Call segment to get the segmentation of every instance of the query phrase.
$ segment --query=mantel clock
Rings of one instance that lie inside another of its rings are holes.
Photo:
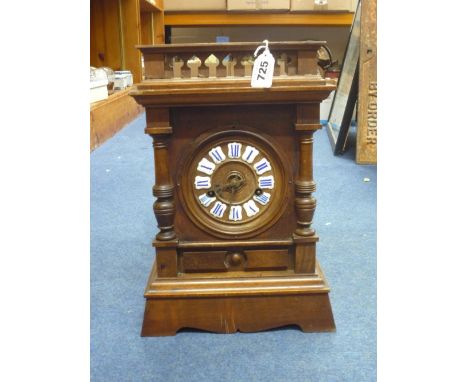
[[[321,76],[317,63],[317,51],[325,42],[306,41],[302,42],[273,42],[268,45],[276,61],[272,88],[251,88],[252,59],[257,43],[183,44],[140,46],[144,58],[145,80],[134,87],[131,94],[146,110],[146,131],[153,139],[155,173],[154,210],[159,229],[153,243],[157,253],[145,292],[146,306],[142,330],[142,336],[174,335],[180,328],[195,328],[219,333],[250,332],[288,325],[297,325],[304,331],[329,331],[335,329],[328,293],[329,288],[316,259],[316,245],[318,237],[311,224],[317,200],[312,195],[316,187],[313,177],[312,159],[313,133],[321,127],[319,119],[320,102],[336,87]]]

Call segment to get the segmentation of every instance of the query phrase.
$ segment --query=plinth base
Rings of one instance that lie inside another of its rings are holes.
[[[290,325],[297,325],[305,332],[314,332],[335,331],[335,326],[328,294],[329,290],[319,266],[317,274],[302,275],[286,272],[281,276],[268,276],[256,277],[236,277],[230,278],[217,276],[216,278],[200,277],[185,277],[158,279],[153,268],[145,295],[147,299],[141,336],[164,336],[175,335],[177,331],[183,328],[194,328],[218,333],[255,332]]]

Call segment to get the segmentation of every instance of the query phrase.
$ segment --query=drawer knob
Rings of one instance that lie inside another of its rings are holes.
[[[227,254],[225,263],[228,268],[231,267],[237,267],[243,264],[245,260],[245,255],[241,252],[242,253],[236,252],[232,252]]]
[[[240,265],[242,260],[241,254],[235,253],[231,255],[230,263],[233,265]]]

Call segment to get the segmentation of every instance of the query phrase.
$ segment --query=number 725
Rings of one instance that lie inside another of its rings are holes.
[[[267,71],[266,70],[268,66],[268,61],[263,61],[260,63],[259,74],[257,76],[257,80],[261,79],[263,80],[265,79],[260,73],[266,74]]]

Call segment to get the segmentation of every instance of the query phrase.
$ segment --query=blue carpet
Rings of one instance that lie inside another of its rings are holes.
[[[145,116],[141,115],[118,134],[91,154],[91,381],[304,381],[325,382],[356,381],[376,381],[376,166],[356,166],[352,149],[340,157],[333,156],[325,129],[315,133],[314,153],[317,207],[314,224],[320,238],[316,253],[331,287],[331,301],[337,328],[336,333],[303,333],[298,329],[291,327],[253,334],[240,333],[225,335],[186,330],[173,337],[140,338],[140,332],[144,306],[143,293],[154,255],[151,242],[157,228],[152,210],[153,167],[151,139],[144,134]]]

